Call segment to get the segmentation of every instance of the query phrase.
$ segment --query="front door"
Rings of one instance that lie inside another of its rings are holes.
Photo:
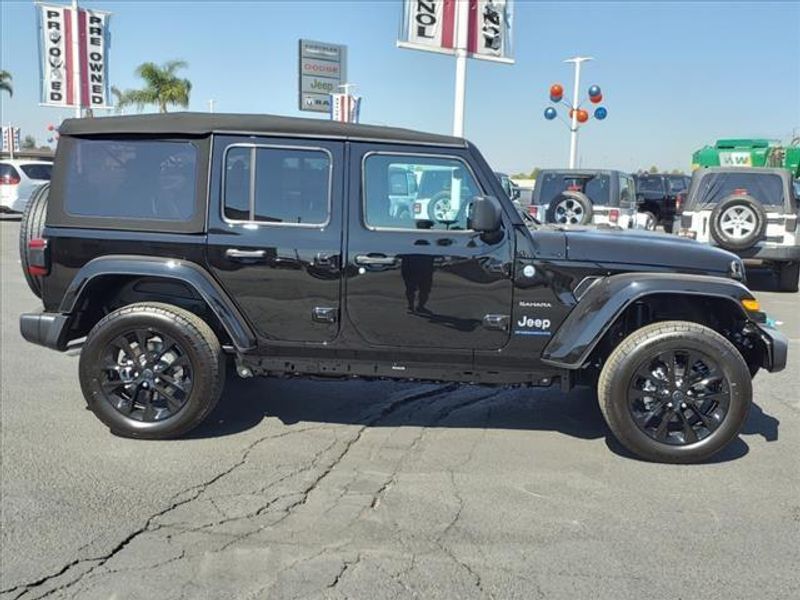
[[[294,139],[218,136],[214,139],[208,234],[208,262],[215,276],[248,318],[262,344],[273,342],[327,342],[334,339],[339,331],[340,311],[343,175],[343,142],[304,141]]]
[[[487,181],[481,181],[469,164],[466,151],[458,149],[448,152],[432,153],[430,149],[389,146],[377,153],[374,145],[352,144],[350,153],[349,230],[347,253],[346,314],[351,326],[368,345],[390,349],[452,349],[469,350],[502,348],[509,339],[512,292],[513,237],[508,223],[497,236],[484,236],[470,229],[469,210],[471,198],[487,193]],[[411,210],[395,210],[392,192],[393,178],[402,171],[414,176],[414,195],[409,200]]]

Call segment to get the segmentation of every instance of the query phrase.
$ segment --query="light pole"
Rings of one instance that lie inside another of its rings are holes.
[[[581,108],[580,95],[580,72],[582,63],[592,60],[594,58],[577,56],[563,61],[575,64],[573,96],[571,105],[563,100],[563,87],[559,84],[553,84],[550,89],[550,102],[564,104],[569,110],[569,119],[568,126],[570,130],[570,147],[569,168],[574,169],[577,165],[577,153],[578,131],[580,124],[586,123],[590,119],[588,111]],[[589,101],[593,104],[599,104],[603,99],[600,87],[596,85],[591,85],[588,90]],[[594,116],[598,121],[607,118],[607,109],[599,105],[594,111]],[[544,111],[544,115],[547,120],[554,120],[558,115],[556,109],[551,106]]]

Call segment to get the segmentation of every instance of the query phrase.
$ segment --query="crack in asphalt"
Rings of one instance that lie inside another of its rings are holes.
[[[345,575],[350,569],[355,567],[361,560],[362,557],[360,553],[359,553],[354,561],[344,561],[340,570],[336,575],[332,582],[326,586],[328,589],[332,589],[336,587],[341,581]]]

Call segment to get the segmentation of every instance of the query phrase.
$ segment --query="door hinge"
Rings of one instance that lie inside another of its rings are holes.
[[[337,322],[338,309],[334,307],[314,307],[312,310],[312,320],[316,322],[330,324]]]
[[[508,331],[509,327],[510,315],[488,314],[483,317],[483,326],[488,329],[503,331]]]

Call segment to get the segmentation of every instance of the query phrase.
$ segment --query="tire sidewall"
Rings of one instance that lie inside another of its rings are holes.
[[[80,384],[88,405],[95,415],[115,433],[129,437],[155,438],[179,436],[193,428],[206,417],[209,411],[208,400],[214,392],[216,382],[214,378],[222,375],[197,348],[198,340],[177,323],[171,316],[157,312],[137,312],[123,315],[111,322],[98,324],[90,333],[82,350],[79,363]],[[157,422],[145,422],[125,417],[108,402],[102,392],[96,366],[102,359],[108,344],[118,336],[135,328],[151,328],[168,335],[176,340],[189,359],[192,375],[192,389],[184,405],[176,414]]]
[[[748,195],[737,194],[724,197],[712,211],[709,222],[709,230],[712,237],[719,246],[728,250],[742,250],[750,248],[763,238],[766,228],[767,221],[766,214],[761,204],[755,199]],[[720,224],[720,220],[725,212],[735,206],[744,206],[752,210],[756,218],[756,227],[750,235],[741,239],[732,239],[723,232]]]
[[[609,390],[611,401],[607,404],[608,416],[616,424],[612,428],[625,446],[643,457],[654,460],[667,460],[677,462],[692,462],[706,458],[720,450],[738,434],[747,416],[752,400],[752,385],[750,373],[744,361],[735,349],[730,349],[711,336],[706,342],[693,332],[669,332],[639,343],[627,356],[611,379]],[[640,429],[634,420],[628,407],[628,388],[637,368],[647,359],[670,349],[699,351],[716,360],[727,379],[731,392],[730,404],[722,424],[704,439],[690,445],[669,445],[653,439]]]
[[[573,225],[585,225],[592,222],[593,214],[593,205],[590,199],[584,193],[575,191],[566,190],[560,193],[554,200],[550,202],[546,215],[546,219],[548,223],[557,223],[555,213],[557,206],[566,199],[571,199],[580,204],[584,212],[583,216],[580,222]],[[563,225],[570,225],[568,222]]]

